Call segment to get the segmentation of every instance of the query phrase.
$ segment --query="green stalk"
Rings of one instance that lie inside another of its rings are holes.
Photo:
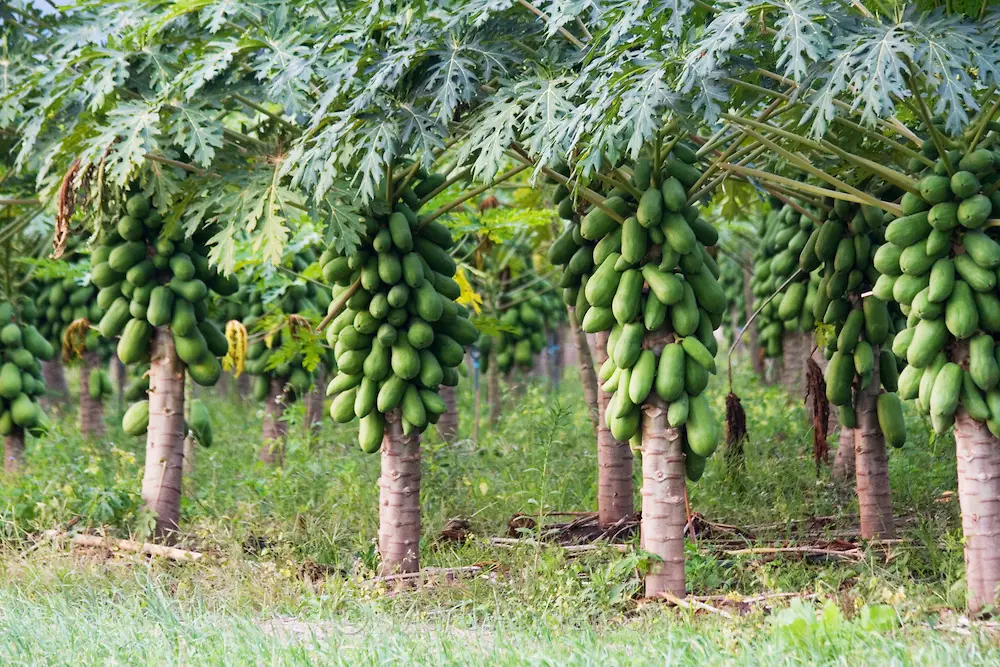
[[[885,180],[914,193],[919,194],[917,181],[889,168],[848,152],[826,140],[814,141],[791,132],[764,123],[760,123],[747,119],[734,119],[735,122],[771,132],[779,136],[805,145],[820,153],[824,148],[833,152],[840,157],[872,172]]]
[[[691,189],[697,191],[716,169],[714,165],[718,162],[723,162],[731,159],[734,153],[747,135],[744,131],[740,131],[738,136],[731,142],[725,153],[716,160],[709,164],[708,168],[705,170]],[[767,119],[773,115],[780,105],[781,99],[776,99],[770,104],[758,115],[758,119],[762,121]]]
[[[279,115],[252,101],[238,94],[233,94],[233,99],[250,108],[270,118],[282,126],[293,131],[300,132],[300,128],[284,119]]]
[[[643,193],[626,181],[613,178],[605,174],[598,173],[596,176],[600,180],[613,188],[620,188],[625,190],[631,194],[634,199],[639,200]]]
[[[800,191],[808,194],[842,200],[876,207],[898,216],[901,214],[901,209],[898,205],[879,200],[865,193],[861,196],[823,188],[773,174],[732,164],[722,164],[721,168],[732,171],[738,174],[748,177],[780,184],[793,191]]]
[[[813,165],[803,157],[785,149],[752,129],[746,128],[747,134],[775,152],[784,157],[797,167],[839,189],[858,196],[865,195],[860,190],[830,175]]]
[[[931,138],[935,145],[949,175],[953,175],[955,170],[947,153],[947,145],[944,139],[937,130],[933,123],[930,111],[917,86],[913,70],[914,70],[912,62],[910,65],[910,74],[907,78],[909,87],[917,103],[917,110],[923,119]]]
[[[407,170],[402,181],[395,190],[392,195],[393,201],[398,200],[405,189],[412,181],[415,177],[420,167],[420,162],[416,160]]]
[[[713,191],[727,179],[730,174],[722,173],[691,195],[687,201],[688,205],[692,205],[706,195]],[[748,164],[765,152],[765,146],[750,145],[752,146],[746,147],[748,150],[742,149],[731,157],[744,156],[735,164],[743,165]],[[723,162],[717,161],[712,164],[720,164]]]
[[[330,322],[340,314],[343,310],[350,298],[357,292],[361,285],[361,280],[359,276],[331,305],[328,310],[326,315],[317,327],[316,332],[318,334],[322,332]]]
[[[997,96],[996,100],[990,108],[988,112],[984,113],[981,123],[979,123],[976,131],[970,144],[970,151],[974,150],[980,141],[989,123],[1000,108],[1000,96]]]
[[[785,204],[791,207],[798,212],[812,220],[815,224],[819,225],[823,223],[822,219],[813,214],[790,198],[784,196],[778,192],[776,188],[767,186],[765,184],[764,188],[770,193]]]
[[[540,18],[543,23],[549,23],[550,19],[545,13],[538,9],[532,4],[526,0],[518,0],[518,3]],[[585,50],[587,46],[564,28],[560,27],[556,31],[572,44],[581,50]]]
[[[457,182],[467,177],[471,172],[471,168],[467,167],[458,171],[451,177],[446,179],[446,181],[432,191],[420,201],[422,207],[424,205],[452,185]]]
[[[554,171],[547,167],[543,166],[542,171],[545,175],[566,187],[570,191],[576,190],[584,199],[594,206],[604,211],[607,215],[621,224],[623,224],[625,219],[614,211],[605,205],[606,199],[594,191],[584,186],[578,184],[574,181]],[[514,151],[508,151],[508,155],[523,162],[529,166],[534,166],[534,163],[522,152],[520,148],[515,146]]]
[[[496,184],[508,180],[532,165],[529,163],[514,168],[500,175],[492,182],[474,189],[449,203],[444,205],[426,217],[421,219],[417,228],[418,230],[424,227],[437,218],[456,208],[468,200],[475,197],[488,190]]]

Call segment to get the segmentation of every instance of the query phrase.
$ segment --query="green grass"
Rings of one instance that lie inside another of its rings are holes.
[[[206,552],[204,561],[192,565],[34,543],[37,533],[79,519],[78,527],[143,539],[147,524],[138,496],[143,443],[122,435],[111,413],[105,442],[81,442],[70,414],[57,419],[50,437],[29,443],[27,468],[20,478],[0,484],[0,664],[315,664],[433,663],[444,664],[761,664],[1000,664],[998,642],[985,626],[956,629],[965,594],[958,503],[937,501],[956,486],[953,444],[949,438],[930,439],[917,415],[908,415],[911,441],[890,456],[895,514],[907,517],[889,563],[873,551],[858,564],[824,559],[727,557],[705,540],[688,546],[688,586],[692,593],[746,595],[783,591],[818,593],[816,600],[754,609],[734,619],[674,609],[638,600],[644,557],[606,549],[571,558],[560,548],[530,545],[513,549],[490,545],[489,536],[505,535],[510,515],[596,508],[596,450],[575,377],[555,393],[533,386],[509,400],[501,426],[475,445],[466,438],[471,431],[472,391],[460,392],[461,441],[446,446],[430,434],[424,444],[422,565],[428,566],[482,565],[479,576],[401,593],[364,584],[376,567],[378,456],[364,456],[353,441],[355,428],[327,424],[310,435],[301,423],[301,408],[292,409],[287,464],[276,471],[256,463],[261,416],[255,406],[208,396],[216,430],[216,447],[198,451],[193,493],[184,498],[182,544]],[[712,460],[702,481],[690,486],[692,508],[711,521],[747,527],[832,515],[828,538],[857,524],[853,494],[832,484],[826,468],[817,479],[803,411],[779,389],[762,387],[741,373],[736,378],[748,419],[747,472],[737,480],[727,476],[721,457]],[[454,516],[471,519],[474,536],[462,544],[437,541],[438,530]],[[791,534],[788,529],[758,530],[758,544],[769,544]],[[722,415],[724,391],[719,382],[711,397]]]

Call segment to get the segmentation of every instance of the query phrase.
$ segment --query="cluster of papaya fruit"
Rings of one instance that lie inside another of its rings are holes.
[[[513,304],[502,310],[499,320],[501,331],[495,338],[484,335],[480,336],[477,346],[480,352],[482,369],[486,370],[494,356],[500,372],[506,373],[515,365],[527,370],[534,365],[534,357],[547,347],[547,331],[555,329],[565,316],[565,308],[553,291],[549,282],[543,280],[533,287],[539,292],[517,304]]]
[[[883,238],[884,221],[882,211],[873,207],[860,207],[838,199],[823,222],[811,235],[798,260],[802,269],[822,275],[812,305],[811,319],[833,326],[834,335],[828,338],[824,355],[830,360],[825,373],[827,399],[838,408],[839,423],[848,429],[856,426],[856,392],[868,389],[876,376],[884,389],[876,397],[877,418],[886,442],[900,448],[906,440],[901,401],[897,395],[898,375],[897,360],[890,348],[893,335],[899,324],[891,316],[888,302],[870,293],[879,276],[878,267]]]
[[[556,204],[559,217],[565,221],[564,229],[549,247],[548,258],[551,265],[564,267],[558,286],[563,290],[562,295],[564,303],[575,310],[577,321],[581,323],[589,308],[585,295],[585,287],[594,270],[594,248],[596,243],[586,239],[582,235],[580,225],[580,217],[573,203],[573,199],[565,186],[561,184],[554,189],[553,200]],[[566,166],[561,165],[555,170],[568,178],[570,172]],[[612,236],[617,236],[620,243],[620,232],[612,232]]]
[[[23,311],[17,312],[9,302],[0,302],[0,435],[10,435],[17,427],[39,436],[47,429],[47,421],[36,399],[45,392],[45,384],[42,375],[40,361],[52,360],[56,350],[42,335],[35,326],[22,322]]]
[[[366,229],[358,251],[345,258],[330,247],[320,258],[324,279],[336,285],[332,295],[334,304],[347,296],[346,307],[334,318],[326,332],[327,341],[333,348],[338,371],[326,390],[332,396],[331,415],[339,424],[360,418],[359,443],[364,452],[378,451],[386,428],[385,415],[399,407],[402,430],[407,435],[422,432],[429,423],[435,423],[447,407],[437,391],[440,385],[456,386],[460,378],[456,368],[463,362],[466,347],[479,337],[466,309],[456,302],[461,289],[454,279],[456,264],[447,251],[454,244],[450,231],[435,220],[420,220],[417,211],[445,180],[444,175],[419,173],[412,188],[405,184],[389,212],[379,207],[392,199],[383,192],[377,199],[379,208],[369,207],[365,216]]]
[[[900,201],[901,216],[890,221],[885,231],[886,244],[880,249],[879,267],[883,274],[875,291],[886,299],[890,294],[907,317],[907,326],[895,337],[893,350],[909,362],[899,377],[899,393],[903,399],[915,399],[920,410],[930,415],[934,427],[939,433],[949,429],[960,406],[975,419],[986,423],[994,435],[1000,436],[1000,354],[993,337],[1000,332],[1000,300],[996,289],[1000,271],[1000,245],[989,235],[992,228],[986,220],[1000,216],[1000,193],[992,188],[1000,172],[1000,152],[982,148],[971,150],[953,149],[943,157],[929,140],[920,150],[936,164],[920,173],[918,192],[906,192]]]
[[[98,242],[91,255],[91,280],[98,289],[96,303],[105,312],[98,325],[101,335],[108,339],[120,336],[117,346],[118,357],[125,365],[149,363],[154,327],[169,326],[178,356],[185,365],[192,380],[203,386],[215,385],[222,371],[219,359],[228,351],[228,341],[217,325],[208,318],[210,290],[224,296],[235,294],[239,286],[234,276],[224,277],[209,265],[207,242],[218,230],[209,227],[190,237],[185,237],[180,226],[166,231],[162,216],[142,194],[134,194],[127,199],[116,226],[100,230]],[[148,405],[135,404],[122,420],[127,433],[142,434],[148,421]]]
[[[310,369],[304,365],[305,355],[299,343],[299,332],[304,327],[310,327],[309,321],[315,319],[330,306],[330,290],[319,289],[315,284],[299,279],[283,287],[283,292],[267,305],[260,290],[249,294],[249,313],[243,324],[252,331],[266,314],[298,315],[303,321],[280,320],[280,329],[271,345],[262,340],[251,344],[247,351],[246,371],[254,376],[251,386],[252,396],[257,400],[267,399],[272,378],[280,378],[291,397],[298,398],[305,394],[313,384],[318,366]],[[296,272],[302,273],[316,260],[309,251],[295,255],[294,266]],[[322,361],[328,368],[334,368],[332,349],[323,348]]]
[[[743,269],[737,261],[728,255],[721,255],[718,261],[720,272],[719,281],[727,298],[728,309],[724,317],[723,326],[726,332],[727,340],[732,341],[745,324],[747,318],[744,288],[744,278]]]
[[[758,303],[763,302],[781,287],[798,268],[798,260],[815,228],[813,220],[792,207],[772,198],[772,208],[764,218],[760,231],[761,241],[754,258],[754,269],[751,284],[752,294]],[[818,286],[810,273],[804,273],[763,306],[758,317],[759,342],[768,358],[782,357],[784,335],[788,333],[811,331],[814,323],[812,306]]]
[[[687,472],[692,480],[700,478],[706,460],[717,446],[720,431],[704,394],[710,375],[716,372],[715,355],[719,348],[713,332],[721,323],[728,304],[718,279],[719,268],[708,248],[718,242],[718,233],[688,201],[691,189],[701,179],[694,150],[678,142],[658,170],[647,157],[636,161],[629,184],[609,190],[602,206],[593,206],[578,223],[572,220],[554,244],[560,246],[550,254],[558,265],[568,256],[573,257],[584,248],[591,251],[594,270],[581,288],[587,307],[581,326],[587,333],[608,332],[608,359],[597,372],[604,391],[613,393],[605,415],[613,436],[639,447],[641,406],[653,392],[668,405],[668,424],[683,431]],[[574,248],[565,248],[578,237],[585,242]],[[608,211],[625,220],[621,225]]]
[[[104,313],[96,301],[97,288],[92,282],[83,278],[83,268],[89,265],[89,260],[81,243],[76,236],[71,236],[67,241],[67,246],[63,255],[63,260],[69,269],[69,274],[61,277],[40,278],[35,281],[36,291],[32,294],[37,310],[36,326],[42,335],[57,349],[61,348],[63,333],[74,320],[85,319],[93,323],[99,322]]]

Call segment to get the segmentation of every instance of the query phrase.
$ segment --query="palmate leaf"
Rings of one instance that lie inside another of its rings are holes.
[[[361,156],[358,166],[356,180],[360,181],[358,185],[358,194],[362,202],[369,202],[375,198],[377,188],[384,178],[385,171],[393,162],[397,154],[399,132],[394,118],[385,118],[374,122],[364,129],[359,138],[359,143],[357,147]]]
[[[270,100],[281,100],[285,113],[294,116],[304,109],[308,103],[310,81],[314,75],[313,66],[312,46],[303,35],[294,32],[277,39],[269,39],[267,49],[257,51],[251,62],[257,81],[265,83],[264,98]]]
[[[446,123],[452,119],[459,103],[469,101],[477,93],[478,79],[473,61],[468,57],[462,45],[455,40],[450,39],[447,50],[432,52],[431,56],[437,62],[430,67],[423,87],[424,92],[431,93],[432,97],[429,107],[430,113],[437,116],[441,122]]]
[[[933,14],[923,16],[912,24],[916,47],[913,57],[914,62],[934,92],[935,99],[933,113],[944,116],[947,131],[954,134],[961,131],[969,123],[969,113],[979,109],[974,93],[977,85],[968,72],[968,67],[974,63],[977,67],[977,76],[982,82],[996,81],[996,59],[995,49],[991,58],[990,48],[974,25],[955,16]],[[975,61],[969,61],[974,53]]]
[[[823,21],[832,8],[807,0],[792,0],[776,4],[781,13],[775,24],[777,28],[775,49],[783,44],[777,64],[792,80],[801,81],[808,71],[810,64],[817,62],[824,58],[830,47],[829,33]]]
[[[207,84],[212,81],[229,67],[236,55],[249,47],[246,41],[239,38],[234,38],[230,40],[216,41],[208,44],[204,53],[179,75],[179,83],[184,86],[184,95],[186,99],[190,100]]]
[[[572,111],[573,105],[568,96],[568,87],[572,80],[568,75],[550,78],[532,78],[518,82],[515,87],[515,91],[525,104],[519,120],[520,126],[531,130],[525,142],[528,151],[539,158],[539,166],[553,164],[562,159],[563,155],[559,138],[561,125]]]
[[[170,139],[188,155],[194,163],[203,167],[207,167],[212,163],[217,149],[223,146],[223,126],[197,105],[185,105],[176,109],[174,113]]]
[[[499,171],[505,159],[505,152],[517,136],[521,107],[517,101],[502,97],[495,99],[483,106],[468,140],[459,153],[459,160],[465,162],[471,155],[472,151],[478,149],[480,153],[473,163],[473,174],[477,179],[485,181],[491,180]]]
[[[155,102],[137,101],[119,104],[107,114],[106,124],[97,127],[97,135],[89,140],[81,156],[81,161],[84,165],[101,163],[108,175],[108,182],[124,188],[144,161],[145,154],[158,151],[159,145],[161,105]]]
[[[638,158],[640,151],[645,143],[653,139],[656,133],[660,130],[665,112],[676,104],[676,97],[664,79],[665,72],[654,62],[648,62],[649,67],[637,71],[623,83],[624,90],[621,96],[621,118],[616,128],[627,141],[627,149],[632,159]]]

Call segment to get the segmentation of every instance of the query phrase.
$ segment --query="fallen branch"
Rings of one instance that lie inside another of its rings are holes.
[[[731,620],[733,616],[727,612],[709,605],[693,597],[682,599],[668,592],[661,592],[659,595],[676,606],[689,610],[694,609],[699,609],[720,615]]]
[[[79,533],[71,536],[61,531],[50,530],[44,532],[43,536],[54,541],[60,541],[69,538],[70,545],[86,547],[100,547],[112,549],[116,549],[154,556],[160,556],[176,561],[193,562],[202,558],[204,554],[179,548],[147,543],[141,543],[130,540],[103,537],[94,535]]]
[[[854,561],[860,560],[861,556],[860,550],[856,549],[845,550],[827,549],[816,547],[759,547],[755,548],[751,548],[732,550],[723,550],[723,554],[732,556],[743,555],[768,555],[786,553],[797,553],[807,555],[824,555]]]
[[[547,546],[561,548],[569,554],[576,554],[610,548],[622,553],[626,553],[631,549],[630,545],[622,544],[603,544],[567,545],[560,545],[548,542],[540,542],[536,540],[528,540],[509,538],[494,537],[489,540],[492,545],[512,548],[520,546]]]
[[[362,586],[371,586],[379,583],[383,583],[405,581],[424,578],[428,579],[442,576],[449,580],[453,580],[458,576],[466,576],[475,574],[481,572],[484,568],[478,565],[447,568],[436,568],[434,567],[424,568],[416,572],[387,575],[381,576],[366,580],[362,582]]]
[[[818,597],[818,593],[786,592],[780,592],[778,593],[769,593],[746,597],[735,597],[731,595],[719,595],[691,596],[687,599],[702,602],[711,602],[733,604],[752,604],[777,599],[783,599],[796,598],[805,600]]]

